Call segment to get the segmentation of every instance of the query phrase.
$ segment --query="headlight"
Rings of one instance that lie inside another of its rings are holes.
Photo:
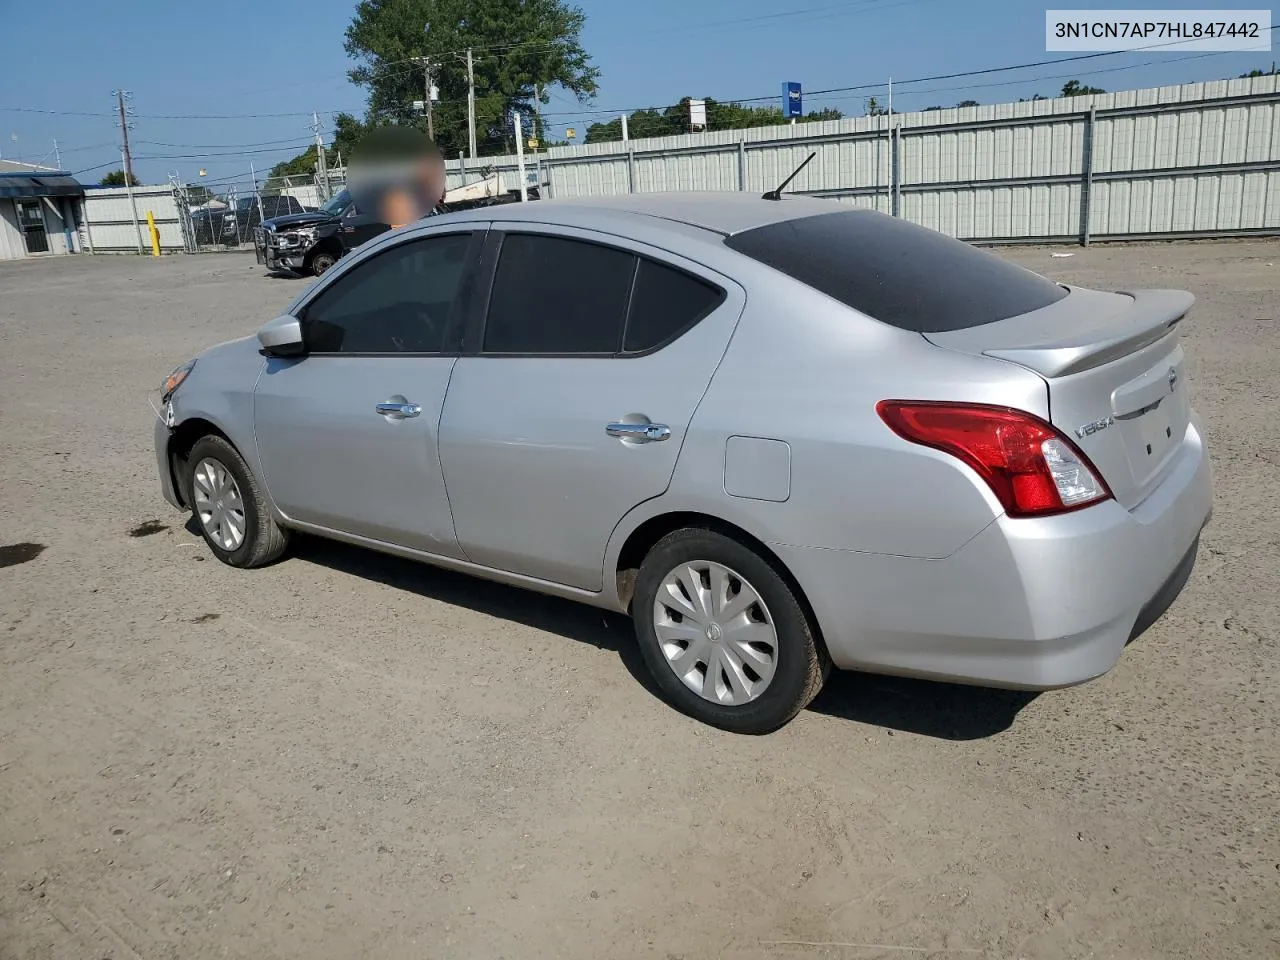
[[[197,360],[193,359],[176,368],[166,379],[162,387],[161,402],[167,402],[189,375]]]

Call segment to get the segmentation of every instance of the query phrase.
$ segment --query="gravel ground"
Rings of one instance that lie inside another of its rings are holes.
[[[1040,696],[850,675],[836,676],[812,709],[772,737],[738,738],[687,721],[653,696],[620,617],[313,540],[276,567],[245,573],[219,565],[157,493],[147,396],[171,367],[213,342],[249,333],[291,299],[304,281],[268,279],[242,254],[152,259],[81,257],[0,265],[0,666],[0,958],[22,958],[651,958],[1256,958],[1280,956],[1280,755],[1276,657],[1280,618],[1280,427],[1280,243],[1238,242],[1090,248],[1059,259],[1043,248],[1001,252],[1056,278],[1102,287],[1175,286],[1194,290],[1200,303],[1185,327],[1192,385],[1217,465],[1217,510],[1187,592],[1104,679]]]

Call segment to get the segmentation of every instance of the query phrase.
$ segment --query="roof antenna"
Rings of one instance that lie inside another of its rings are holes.
[[[762,199],[776,201],[780,201],[782,192],[788,185],[808,164],[816,155],[816,151],[810,153],[806,159],[774,190],[767,192],[762,195]]]

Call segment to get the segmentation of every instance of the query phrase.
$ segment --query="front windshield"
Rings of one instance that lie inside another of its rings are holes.
[[[345,189],[320,206],[320,211],[331,215],[338,215],[349,204],[351,199],[350,192]]]

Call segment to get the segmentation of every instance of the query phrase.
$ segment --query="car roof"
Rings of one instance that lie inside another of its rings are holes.
[[[540,200],[534,203],[505,205],[484,209],[490,219],[543,222],[562,219],[572,221],[584,216],[594,219],[602,215],[641,216],[665,220],[728,236],[758,227],[798,218],[837,212],[859,212],[855,208],[826,199],[785,195],[777,201],[763,199],[757,194],[727,191],[715,192],[671,191],[584,198]]]

